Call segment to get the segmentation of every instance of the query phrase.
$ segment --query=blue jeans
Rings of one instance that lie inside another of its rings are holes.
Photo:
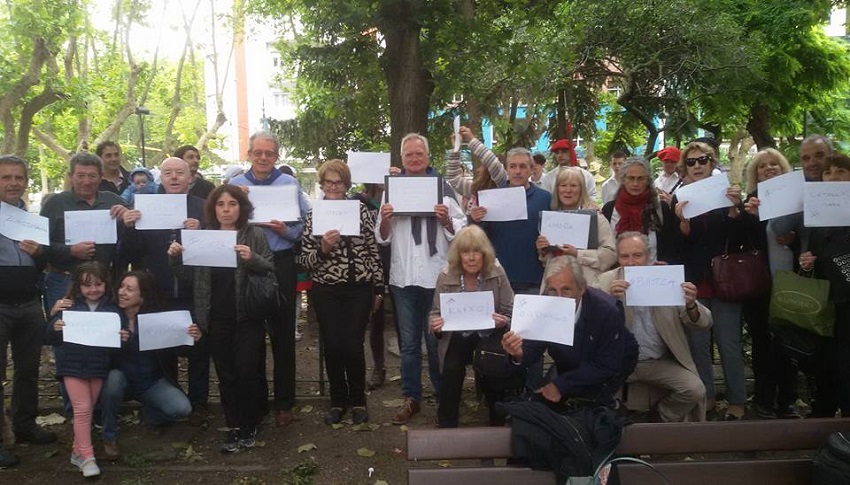
[[[691,351],[701,379],[706,387],[706,397],[710,399],[714,398],[715,392],[712,359],[711,332],[713,331],[720,355],[725,384],[727,401],[731,404],[746,404],[747,398],[745,386],[743,351],[741,337],[741,316],[742,304],[715,298],[711,299],[700,299],[701,303],[711,310],[713,324],[711,329],[694,329],[688,328],[688,335]]]
[[[422,400],[421,340],[424,336],[428,353],[429,373],[436,396],[439,397],[441,382],[436,338],[430,333],[428,322],[429,314],[433,304],[434,289],[415,286],[402,287],[390,286],[398,316],[398,329],[400,337],[401,369],[402,395],[418,402]]]
[[[117,415],[124,400],[136,400],[143,404],[143,418],[147,424],[156,425],[169,424],[186,417],[191,413],[192,408],[189,400],[183,392],[164,378],[159,379],[156,383],[144,392],[139,393],[133,388],[123,372],[118,369],[112,369],[105,382],[100,395],[100,402],[102,411],[103,435],[104,441],[117,441]]]

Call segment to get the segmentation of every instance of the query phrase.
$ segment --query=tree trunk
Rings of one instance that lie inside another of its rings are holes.
[[[751,147],[754,145],[754,140],[745,129],[738,129],[731,139],[728,152],[728,156],[730,163],[729,179],[731,184],[736,185],[740,185],[743,177],[743,173],[746,162],[746,156]],[[746,187],[746,192],[752,192],[756,187]]]
[[[395,1],[385,0],[380,3],[380,18],[379,29],[385,37],[386,47],[381,63],[387,81],[390,110],[391,144],[392,165],[401,166],[400,148],[402,138],[407,134],[415,132],[427,137],[429,101],[434,88],[431,74],[424,68],[420,48],[421,25],[416,20],[421,5],[419,1]]]
[[[775,142],[770,132],[770,114],[769,107],[761,103],[759,103],[751,107],[748,122],[746,127],[756,144],[759,150],[766,148],[776,148]]]
[[[558,92],[558,97],[556,111],[556,123],[555,130],[551,132],[555,135],[551,140],[553,143],[555,140],[562,139],[567,137],[567,121],[568,115],[567,101],[568,95],[566,87],[561,87]]]

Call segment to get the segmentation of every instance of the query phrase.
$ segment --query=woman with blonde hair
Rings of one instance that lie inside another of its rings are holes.
[[[797,397],[797,371],[788,358],[773,350],[768,326],[769,296],[743,302],[743,315],[751,338],[752,354],[752,367],[755,381],[753,402],[757,416],[767,419],[776,418],[799,418],[800,414],[795,404]],[[746,167],[747,188],[749,192],[744,205],[746,222],[756,249],[767,253],[772,275],[776,270],[793,270],[794,253],[799,254],[799,244],[795,234],[776,234],[770,221],[760,221],[758,215],[758,183],[792,171],[790,165],[780,152],[769,147],[756,153]]]
[[[583,210],[592,211],[598,228],[598,243],[595,248],[587,249],[579,249],[572,245],[551,246],[547,238],[541,234],[537,237],[536,244],[540,258],[545,266],[551,258],[563,255],[574,256],[582,267],[582,271],[590,286],[594,286],[600,274],[612,268],[617,260],[614,237],[607,219],[597,214],[595,207],[590,199],[585,187],[583,174],[577,168],[569,167],[562,169],[557,178],[556,185],[556,193],[553,194],[551,208],[555,211],[574,211]]]
[[[460,230],[455,237],[448,253],[448,265],[438,276],[430,320],[430,328],[438,340],[438,350],[442,382],[438,412],[438,426],[443,427],[457,427],[459,422],[459,410],[466,365],[471,363],[474,350],[481,338],[496,338],[497,343],[508,327],[511,315],[514,295],[504,270],[497,261],[493,247],[484,231],[479,226],[471,225]],[[490,290],[494,299],[494,330],[463,332],[443,331],[444,320],[441,314],[441,294]],[[490,412],[490,425],[497,425],[494,405],[498,398],[496,393],[488,391],[485,385],[485,394]]]

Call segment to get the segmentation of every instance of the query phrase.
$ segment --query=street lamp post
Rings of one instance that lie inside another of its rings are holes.
[[[140,141],[142,160],[142,166],[146,167],[145,140],[144,119],[144,115],[150,115],[150,110],[142,106],[138,106],[135,110],[135,114],[139,115],[140,133]]]

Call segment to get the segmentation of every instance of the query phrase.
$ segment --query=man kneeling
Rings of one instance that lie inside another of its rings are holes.
[[[697,289],[693,283],[684,282],[685,306],[663,306],[647,307],[625,306],[626,326],[634,333],[639,345],[639,358],[634,373],[628,378],[628,382],[640,382],[670,392],[657,405],[657,414],[663,422],[706,421],[705,397],[706,392],[689,349],[685,327],[708,328],[711,324],[711,312],[696,301]],[[629,285],[624,279],[624,266],[649,266],[647,237],[639,232],[623,232],[617,239],[619,267],[600,276],[599,287],[625,303],[625,292]]]

